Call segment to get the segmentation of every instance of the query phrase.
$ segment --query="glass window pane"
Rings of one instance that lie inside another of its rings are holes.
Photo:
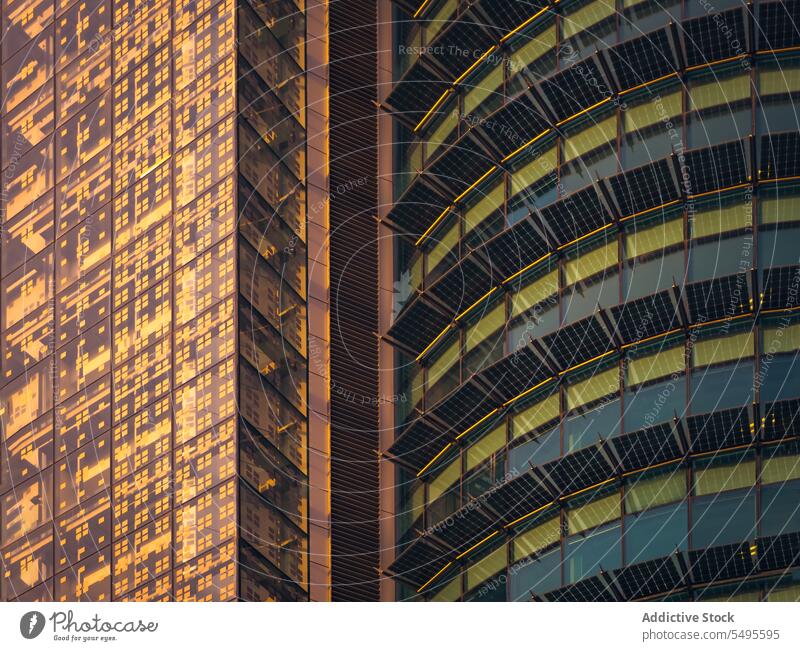
[[[682,417],[686,410],[686,379],[684,375],[677,379],[642,387],[634,391],[625,392],[624,432],[630,432],[669,420]]]
[[[429,504],[433,502],[437,499],[459,479],[461,475],[461,459],[458,457],[446,467],[431,481],[428,492],[429,492],[428,499]]]
[[[731,492],[694,498],[692,508],[691,547],[695,549],[727,544],[744,542],[755,538],[755,490],[745,492]]]
[[[660,351],[655,354],[629,360],[627,364],[627,385],[632,386],[647,382],[670,375],[683,372],[686,364],[686,352],[683,344],[675,347]]]
[[[654,477],[640,476],[633,477],[626,485],[625,492],[625,506],[626,512],[631,513],[653,508],[674,502],[682,501],[687,497],[686,484],[686,472],[682,469],[677,469]]]
[[[467,568],[467,591],[472,589],[501,570],[505,568],[506,564],[506,546],[502,546],[485,557]]]
[[[699,367],[735,360],[744,359],[753,356],[754,343],[752,330],[732,335],[718,338],[697,340],[692,349],[692,366]]]
[[[565,268],[565,277],[567,285],[571,285],[579,281],[599,273],[608,268],[617,264],[618,260],[618,245],[615,239],[590,251],[586,252],[581,252],[575,257],[567,261]]]
[[[557,458],[560,454],[560,429],[556,428],[523,444],[509,450],[509,472],[523,473],[533,466],[541,465]]]
[[[621,514],[620,507],[620,497],[618,493],[613,493],[608,496],[596,499],[576,508],[569,509],[566,513],[568,529],[571,534],[577,533],[588,530],[610,521],[620,518]]]
[[[630,515],[625,518],[624,548],[626,566],[671,555],[677,549],[686,550],[688,546],[688,500],[680,503],[644,511],[635,515]]]
[[[541,556],[532,558],[530,562],[515,564],[516,572],[510,572],[510,598],[515,601],[529,601],[532,594],[539,594],[547,592],[561,586],[561,550],[558,546],[555,550]]]
[[[588,403],[615,392],[619,391],[619,369],[616,365],[604,371],[599,372],[586,379],[567,387],[567,409],[571,410]]]
[[[753,486],[755,482],[755,460],[748,460],[728,465],[713,465],[697,469],[694,476],[694,493],[699,496]]]
[[[761,496],[761,536],[781,535],[786,533],[800,531],[800,482],[795,481],[786,483],[763,486]]]
[[[620,435],[621,410],[619,398],[603,402],[600,406],[585,413],[573,415],[564,420],[564,437],[565,451],[570,452],[597,443],[601,438],[606,439]]]
[[[514,559],[519,560],[524,558],[559,541],[561,528],[560,517],[556,516],[518,535],[514,540]]]
[[[485,436],[466,450],[466,471],[470,471],[499,450],[505,447],[506,439],[506,430],[505,423]]]
[[[749,201],[738,203],[733,203],[694,213],[690,219],[691,238],[701,238],[738,230],[751,229],[753,222],[752,205]]]
[[[596,574],[601,570],[616,569],[622,565],[622,552],[621,527],[619,522],[599,529],[587,535],[570,537],[567,541],[565,549],[566,583],[573,583]]]
[[[664,222],[660,221],[640,227],[634,222],[633,229],[626,233],[624,242],[626,259],[642,256],[673,246],[683,241],[683,221],[680,217]]]

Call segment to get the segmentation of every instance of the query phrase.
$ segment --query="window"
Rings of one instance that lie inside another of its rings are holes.
[[[621,529],[619,522],[600,528],[589,534],[573,536],[567,539],[565,549],[566,583],[573,583],[596,574],[601,570],[616,569],[622,565],[622,552]]]
[[[782,482],[793,480],[800,479],[800,455],[796,454],[780,454],[780,448],[770,456],[766,450],[762,461],[761,480],[763,484]]]
[[[557,427],[548,432],[509,450],[509,472],[523,473],[533,466],[541,465],[560,457],[560,431]]]
[[[502,425],[484,436],[466,450],[466,471],[468,472],[505,447],[506,441],[506,431],[505,422]]]
[[[728,336],[697,340],[692,349],[692,363],[693,367],[699,367],[752,357],[754,349],[754,343],[752,330]]]
[[[529,601],[532,594],[541,594],[557,588],[561,586],[561,549],[559,547],[541,556],[535,557],[526,562],[521,562],[514,566],[516,571],[510,573],[510,599],[514,601]]]
[[[521,533],[514,540],[514,559],[519,560],[548,547],[560,540],[560,532],[561,528],[560,517],[556,516]]]
[[[533,158],[511,174],[511,196],[516,200],[522,199],[523,204],[527,201],[535,202],[535,187],[539,187],[540,182],[548,176],[554,177],[557,164],[557,150],[555,146],[541,153],[536,152]]]
[[[437,11],[429,16],[423,27],[423,41],[425,45],[429,45],[438,35],[442,31],[447,28],[451,19],[457,11],[458,5],[458,0],[445,0],[440,5]]]
[[[431,481],[428,491],[428,503],[432,503],[448,490],[452,485],[458,481],[461,475],[461,461],[459,456],[447,466]]]
[[[604,146],[615,146],[617,127],[616,113],[604,118],[598,118],[588,123],[583,123],[580,129],[574,130],[563,138],[563,161],[568,162],[584,156],[589,152]]]
[[[512,426],[512,440],[521,436],[529,433],[546,424],[551,422],[559,417],[559,392],[555,393],[533,404],[522,411],[513,415],[511,420]]]
[[[629,480],[625,488],[625,506],[626,512],[631,513],[654,508],[662,505],[685,500],[687,495],[686,484],[686,475],[683,469],[676,468],[656,476],[638,475]]]
[[[626,302],[645,297],[669,288],[674,284],[679,285],[683,283],[685,276],[685,252],[681,249],[646,260],[636,259],[625,264],[623,268],[623,300]]]
[[[650,222],[641,226],[635,221],[631,229],[626,232],[624,238],[624,247],[626,259],[637,258],[683,243],[683,220],[679,217],[674,217],[668,221],[659,220],[655,222]]]
[[[606,439],[620,435],[621,410],[619,398],[604,403],[592,410],[582,414],[575,414],[564,420],[564,438],[566,451],[570,452],[597,443],[601,438]]]
[[[506,546],[502,546],[476,562],[467,568],[467,590],[473,589],[506,567]]]
[[[721,465],[713,464],[696,468],[694,478],[694,494],[700,496],[754,486],[755,482],[755,460],[740,460],[732,464]]]
[[[564,42],[562,46],[562,57],[565,65],[580,60],[592,53],[595,48],[600,49],[613,45],[616,40],[615,33],[615,0],[593,0],[585,3],[574,3],[569,9],[565,10],[561,23],[562,27],[562,38]]]
[[[431,364],[427,371],[427,379],[428,393],[426,397],[427,401],[430,406],[434,405],[458,385],[459,381],[459,375],[458,364],[460,356],[460,341],[457,335],[453,340],[438,356]]]
[[[569,509],[566,513],[568,529],[571,534],[579,533],[596,527],[600,525],[620,518],[620,496],[616,492],[609,495],[588,502],[580,506]]]
[[[761,528],[760,535],[764,536],[779,535],[787,533],[800,531],[800,482],[795,481],[762,486],[761,501],[761,517],[760,524]]]
[[[457,135],[458,119],[458,109],[454,107],[443,111],[437,117],[434,128],[425,141],[426,145],[425,153],[427,162],[432,160],[443,145],[452,143]]]
[[[630,359],[627,364],[627,386],[633,386],[645,383],[671,375],[683,372],[685,368],[685,349],[684,345],[680,345],[658,351],[657,353],[642,357]]]
[[[576,250],[577,255],[571,259],[567,260],[565,267],[565,276],[566,284],[570,285],[600,273],[618,263],[618,245],[615,239],[587,252],[580,249]]]
[[[692,508],[691,548],[696,549],[720,545],[744,542],[753,539],[755,535],[755,490],[714,494],[694,498]]]
[[[600,398],[619,391],[619,369],[616,365],[606,370],[595,373],[591,377],[573,384],[566,389],[567,405],[568,410],[571,410],[599,399]]]
[[[564,292],[561,301],[564,307],[563,325],[570,324],[591,315],[599,309],[619,304],[619,274],[614,268],[599,278],[595,278],[594,282],[585,286],[579,283]]]
[[[434,244],[427,254],[427,264],[428,278],[427,283],[431,283],[440,276],[457,260],[458,253],[459,225],[457,221],[447,229],[439,233],[432,239]]]
[[[535,34],[522,34],[514,52],[509,56],[508,63],[509,80],[507,96],[513,97],[530,85],[536,82],[555,69],[556,57],[556,26],[552,24]]]
[[[503,100],[504,66],[503,62],[498,55],[490,55],[484,63],[484,71],[479,78],[472,83],[466,84],[468,89],[465,94],[463,103],[465,118],[473,123],[479,118],[487,116],[502,104]],[[486,69],[487,63],[493,67]]]
[[[692,111],[688,121],[688,143],[690,148],[705,147],[727,141],[745,138],[751,133],[750,100],[750,78],[746,73],[733,76],[707,78],[690,83],[689,102],[688,110]]]
[[[679,378],[646,386],[642,385],[636,389],[627,391],[624,395],[625,408],[624,415],[624,432],[630,432],[670,420],[675,417],[681,418],[686,413],[686,379],[684,375]]]
[[[690,397],[692,414],[702,414],[746,405],[753,401],[754,368],[752,360],[743,360],[732,364],[718,367],[711,367],[700,370],[693,370],[691,377],[692,384]]]
[[[501,301],[493,307],[487,309],[478,321],[466,328],[466,353],[464,361],[465,367],[469,373],[473,373],[501,358],[504,351],[504,337],[499,334],[506,326],[505,309],[505,302]]]
[[[753,211],[751,202],[747,200],[739,202],[732,202],[698,211],[692,216],[690,222],[691,238],[696,239],[715,236],[733,231],[750,230],[753,224]]]
[[[478,191],[472,193],[480,197],[474,204],[467,208],[464,214],[464,232],[467,244],[474,247],[487,240],[502,229],[504,218],[503,214],[505,195],[505,185],[502,179],[483,194]]]
[[[696,240],[691,243],[689,254],[689,281],[694,282],[727,276],[746,271],[753,266],[753,259],[752,255],[753,244],[752,237],[746,236],[737,236],[724,239],[716,239],[709,242],[700,242]]]
[[[653,95],[649,92],[639,100],[632,100],[627,110],[621,113],[623,136],[621,144],[621,162],[624,169],[631,169],[668,156],[672,152],[673,144],[679,144],[682,124],[682,96],[680,90],[660,95]]]
[[[626,566],[671,555],[677,549],[686,550],[688,546],[688,501],[652,509],[625,517],[624,549]]]

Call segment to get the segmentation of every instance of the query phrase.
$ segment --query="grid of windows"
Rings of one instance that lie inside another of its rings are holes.
[[[258,599],[307,598],[307,537],[305,480],[306,326],[305,295],[304,112],[305,20],[303,3],[235,0],[4,0],[2,54],[2,238],[0,414],[3,432],[0,510],[1,597],[6,600],[228,600],[244,594]],[[247,571],[236,568],[244,543],[256,554]],[[247,443],[248,454],[237,468],[238,448]]]

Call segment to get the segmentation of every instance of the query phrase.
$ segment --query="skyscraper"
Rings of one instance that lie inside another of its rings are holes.
[[[329,599],[330,591],[327,388],[312,379],[327,376],[327,275],[308,283],[309,268],[326,264],[327,202],[327,4],[289,0],[6,0],[2,7],[2,289],[0,296],[2,323],[0,542],[3,600],[216,600]],[[315,254],[309,254],[310,230],[316,238]],[[309,320],[324,327],[309,335]]]
[[[382,356],[395,362],[381,369],[381,394],[401,398],[381,412],[393,434],[383,450],[395,476],[394,554],[385,554],[383,568],[397,583],[397,598],[443,600],[796,600],[800,594],[800,454],[797,417],[800,406],[797,222],[800,137],[795,103],[800,95],[800,4],[788,2],[597,0],[542,2],[430,0],[392,3],[394,30],[381,62],[392,78],[382,89],[381,142],[393,152],[382,159],[382,233],[394,243],[383,250],[395,273],[382,287],[396,299],[382,314]]]

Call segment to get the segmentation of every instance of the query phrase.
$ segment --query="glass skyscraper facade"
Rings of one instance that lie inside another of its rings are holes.
[[[2,249],[0,417],[2,421],[0,544],[3,600],[302,600],[309,599],[308,378],[306,206],[315,191],[306,188],[306,9],[302,0],[4,0],[2,6]]]
[[[399,399],[392,410],[393,443],[386,450],[396,469],[395,556],[386,573],[396,580],[398,598],[433,600],[797,600],[800,596],[800,321],[798,315],[800,208],[800,137],[796,103],[800,95],[800,2],[569,0],[542,2],[430,0],[394,3],[392,82],[382,104],[392,123],[382,136],[392,144],[391,195],[383,222],[393,235],[394,305],[384,339],[394,352],[395,368],[382,379]]]

